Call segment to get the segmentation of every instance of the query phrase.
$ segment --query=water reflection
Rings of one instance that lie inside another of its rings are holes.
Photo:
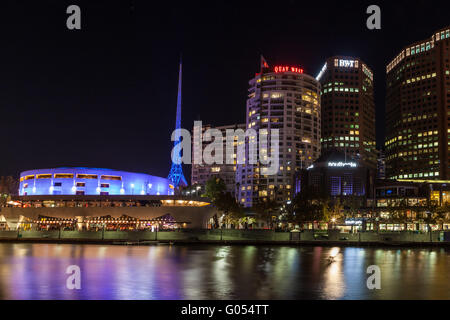
[[[335,247],[330,250],[328,254],[329,255],[326,261],[329,265],[325,265],[324,273],[323,288],[323,299],[341,299],[345,290],[344,275],[342,270],[343,260],[342,256],[340,254],[340,247]]]
[[[2,243],[0,247],[0,299],[450,299],[450,251],[442,249],[392,249],[352,248],[245,246],[127,246],[40,244],[12,244]],[[82,272],[82,290],[66,290],[66,268],[70,265],[79,265]],[[381,290],[368,290],[366,286],[367,275],[366,270],[369,265],[379,265],[382,275]]]

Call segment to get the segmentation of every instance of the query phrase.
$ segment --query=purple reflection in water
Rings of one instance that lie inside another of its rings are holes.
[[[205,245],[189,246],[175,245],[133,246],[46,244],[18,244],[0,243],[0,299],[219,299],[450,299],[450,293],[450,252],[443,249],[396,249],[252,246],[211,246]],[[373,291],[366,289],[367,271],[369,265],[379,265],[382,273],[382,289]],[[77,264],[81,269],[81,290],[70,290],[66,288],[66,267]]]

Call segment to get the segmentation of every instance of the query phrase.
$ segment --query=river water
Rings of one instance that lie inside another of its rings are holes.
[[[355,248],[267,246],[165,245],[139,246],[112,245],[0,243],[0,299],[188,299],[450,299],[450,249],[439,249]],[[71,265],[79,265],[81,273],[81,290],[69,290],[66,286],[68,275],[65,270]],[[366,269],[372,265],[378,265],[381,271],[381,289],[369,290],[366,283],[369,276]]]

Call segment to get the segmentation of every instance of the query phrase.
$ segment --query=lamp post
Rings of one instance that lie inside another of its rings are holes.
[[[331,219],[332,223],[332,231],[334,229],[335,221],[336,223],[336,218],[334,217]]]

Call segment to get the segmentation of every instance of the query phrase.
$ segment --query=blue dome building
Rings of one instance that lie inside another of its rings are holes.
[[[45,195],[174,195],[174,188],[169,179],[146,174],[95,168],[80,168],[60,167],[62,168],[31,170],[20,173],[20,179],[19,196]]]

